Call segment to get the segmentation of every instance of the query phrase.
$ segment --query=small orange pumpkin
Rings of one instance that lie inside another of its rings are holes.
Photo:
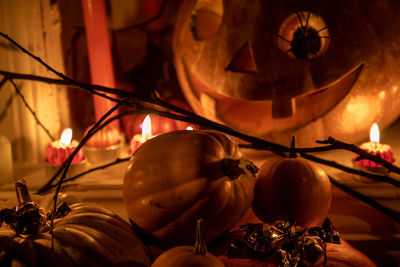
[[[311,227],[315,226],[325,218],[331,205],[331,185],[328,177],[324,171],[318,166],[307,160],[302,158],[283,158],[279,156],[274,156],[267,160],[261,167],[256,179],[254,200],[252,206],[255,215],[261,220],[267,223],[271,223],[276,220],[280,219],[289,220],[295,220],[297,223],[306,227]]]
[[[194,246],[180,246],[172,248],[168,250],[162,254],[156,259],[152,265],[152,267],[184,267],[188,266],[207,267],[222,267],[225,265],[215,256],[207,251],[206,244],[204,239],[203,226],[203,219],[198,219],[196,227],[196,241]]]
[[[225,231],[233,227],[247,210],[253,198],[254,184],[254,175],[256,168],[252,163],[241,158],[241,153],[236,143],[226,135],[213,131],[181,130],[159,135],[149,140],[140,146],[133,155],[130,161],[124,178],[123,195],[127,213],[133,225],[142,230],[156,246],[189,245],[194,242],[192,235],[197,219],[204,218],[205,229],[205,237],[207,241],[214,239]]]

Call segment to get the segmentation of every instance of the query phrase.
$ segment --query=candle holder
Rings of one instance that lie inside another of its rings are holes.
[[[383,144],[378,141],[380,141],[380,137],[378,125],[375,123],[371,126],[370,135],[370,142],[365,142],[359,147],[363,150],[374,155],[379,155],[383,159],[393,164],[395,160],[393,156],[393,152],[391,146],[387,144]],[[356,169],[364,171],[369,172],[380,174],[387,174],[388,170],[384,167],[377,163],[368,159],[360,159],[358,154],[352,159],[353,167]],[[357,175],[354,175],[354,178],[361,181],[365,183],[377,183],[378,181],[365,177]]]
[[[94,134],[86,143],[83,147],[84,153],[90,164],[97,166],[98,165],[102,165],[116,160],[120,155],[122,150],[124,137],[117,128],[107,125],[102,129]],[[90,126],[86,131],[85,135],[88,133],[93,126]]]
[[[123,144],[120,143],[113,145],[102,148],[92,147],[88,146],[84,146],[83,150],[84,150],[85,155],[89,162],[94,165],[100,165],[108,163],[114,161],[120,156],[122,149],[122,145]]]

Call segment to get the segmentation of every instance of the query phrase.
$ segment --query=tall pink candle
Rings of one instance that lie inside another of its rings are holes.
[[[91,78],[92,84],[95,84],[110,87],[115,87],[114,73],[110,43],[107,23],[107,19],[104,0],[82,0],[82,4],[84,16],[88,53]],[[102,97],[94,95],[93,97],[96,120],[100,119],[103,115],[115,105],[113,102]],[[119,129],[119,122],[115,120],[112,124],[115,128]],[[110,96],[115,97],[114,95],[110,94]]]

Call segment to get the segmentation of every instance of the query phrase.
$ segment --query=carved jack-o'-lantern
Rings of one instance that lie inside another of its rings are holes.
[[[375,121],[384,128],[396,119],[400,112],[400,29],[400,3],[394,0],[376,1],[326,1],[322,2],[311,0],[300,1],[236,0],[184,0],[180,9],[173,39],[174,58],[178,76],[183,92],[195,112],[243,132],[283,143],[289,142],[291,134],[299,136],[299,145],[308,145],[330,136],[350,142],[358,141],[368,135],[370,125]]]

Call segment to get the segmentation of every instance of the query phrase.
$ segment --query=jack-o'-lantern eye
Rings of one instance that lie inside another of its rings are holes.
[[[317,57],[323,54],[327,49],[331,38],[327,26],[321,17],[309,12],[297,12],[292,14],[284,21],[280,27],[278,37],[278,47],[292,58],[299,59],[309,59]]]
[[[218,30],[220,26],[222,21],[223,11],[223,5],[222,0],[197,0],[195,7],[192,14],[191,28],[194,36],[197,40],[204,40],[209,38],[213,36]]]

